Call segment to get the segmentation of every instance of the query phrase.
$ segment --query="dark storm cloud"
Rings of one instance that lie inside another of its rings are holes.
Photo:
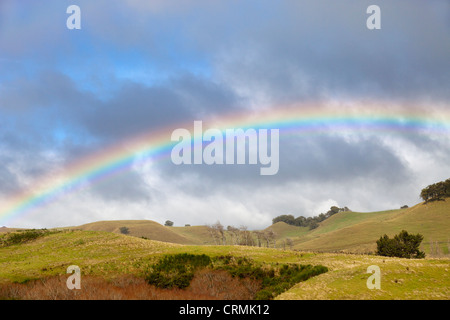
[[[127,82],[122,85],[120,90],[109,100],[89,109],[85,109],[85,113],[82,117],[82,121],[92,134],[102,136],[120,138],[146,131],[153,130],[182,122],[191,122],[200,117],[204,117],[206,112],[209,115],[222,112],[230,112],[237,108],[239,99],[235,94],[226,88],[204,79],[191,75],[185,75],[172,79],[163,85],[147,86],[132,82]]]
[[[218,192],[237,185],[246,188],[256,188],[261,185],[274,187],[292,182],[307,183],[348,183],[360,179],[367,179],[374,183],[387,184],[404,182],[408,180],[409,170],[407,166],[390,148],[386,146],[378,138],[361,138],[356,141],[348,141],[338,136],[325,135],[310,137],[280,137],[280,143],[279,170],[277,174],[272,176],[260,176],[261,164],[252,165],[248,164],[240,165],[205,165],[175,165],[168,160],[160,163],[161,171],[173,178],[184,176],[192,176],[191,183],[187,192],[197,193],[206,192]]]
[[[0,88],[0,110],[18,124],[22,124],[24,133],[35,129],[30,139],[37,139],[36,133],[45,126],[45,129],[40,131],[40,135],[50,135],[54,134],[53,130],[62,129],[69,135],[91,134],[92,138],[107,139],[122,139],[131,135],[165,126],[182,121],[191,121],[197,117],[205,114],[206,110],[210,113],[228,112],[236,109],[239,99],[232,91],[206,79],[192,75],[186,75],[174,78],[166,83],[160,85],[148,86],[127,80],[117,81],[117,89],[107,100],[100,100],[92,92],[80,89],[82,84],[61,73],[49,71],[39,73],[35,78],[21,77],[4,83]]]
[[[77,87],[77,83],[69,77],[58,71],[50,70],[43,70],[34,75],[19,74],[9,81],[4,81],[0,87],[0,110],[15,115],[28,116],[41,121],[50,119],[41,119],[37,113],[37,116],[32,112],[40,112],[43,114],[50,109],[53,109],[51,115],[62,120],[66,120],[65,117],[73,116],[85,106],[92,106],[97,100],[93,94],[88,92],[83,92]]]
[[[220,66],[224,76],[238,86],[247,86],[255,91],[265,90],[269,100],[273,102],[315,97],[359,97],[408,99],[422,97],[449,99],[448,87],[450,83],[450,30],[446,17],[450,9],[450,3],[439,1],[424,2],[412,1],[378,1],[382,14],[382,29],[370,31],[366,27],[366,20],[368,16],[365,12],[370,3],[366,1],[284,1],[281,5],[262,2],[273,10],[266,20],[253,18],[251,14],[258,15],[258,11],[249,11],[248,22],[236,20],[240,32],[230,39],[226,50],[222,49]],[[223,18],[232,20],[232,15]],[[276,10],[281,7],[289,10]]]
[[[0,160],[0,193],[5,193],[9,194],[15,191],[19,191],[20,184],[18,180],[16,175],[9,170],[5,165],[4,161]]]
[[[110,176],[91,186],[91,189],[95,195],[99,196],[103,199],[109,201],[116,201],[120,202],[127,201],[135,202],[146,201],[151,201],[151,189],[145,182],[140,174],[135,171],[131,170],[129,171],[123,172]]]

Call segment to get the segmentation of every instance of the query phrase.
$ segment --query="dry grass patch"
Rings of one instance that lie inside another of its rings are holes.
[[[34,280],[23,283],[7,283],[0,285],[0,299],[15,300],[231,300],[251,300],[260,288],[260,283],[250,279],[241,280],[233,277],[224,271],[203,270],[197,273],[188,288],[184,289],[175,288],[169,289],[162,289],[148,284],[144,279],[130,275],[123,275],[109,280],[96,276],[81,276],[81,289],[69,290],[66,285],[68,276],[57,276]]]

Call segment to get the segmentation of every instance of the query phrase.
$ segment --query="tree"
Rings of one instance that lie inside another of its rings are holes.
[[[262,246],[262,242],[264,238],[263,232],[261,231],[254,231],[253,233],[255,234],[257,241],[257,246],[260,247]]]
[[[338,211],[339,213],[341,209],[336,206],[332,206],[330,209],[330,211],[334,214],[338,213]]]
[[[316,220],[312,220],[309,224],[309,230],[312,230],[317,228],[318,226],[319,228],[319,224]]]
[[[302,227],[310,227],[311,230],[317,227],[319,222],[323,221],[328,218],[337,213],[341,212],[345,212],[352,211],[348,207],[340,208],[336,206],[332,206],[327,213],[321,213],[317,216],[304,218],[304,216],[300,216],[296,218],[292,215],[281,215],[276,217],[272,220],[272,224],[279,222],[284,222],[291,225]]]
[[[225,240],[226,240],[225,236],[224,227],[218,220],[212,227],[216,232],[219,238],[220,239],[222,240],[222,244],[225,245]]]
[[[391,240],[386,234],[380,238],[377,242],[377,254],[383,256],[395,257],[406,258],[424,258],[426,254],[418,249],[423,239],[423,236],[419,234],[413,235],[404,230],[402,230],[399,234],[394,236]]]
[[[278,222],[284,222],[291,225],[294,225],[294,221],[295,219],[293,215],[280,215],[272,220],[272,224],[274,224]]]
[[[267,246],[268,248],[271,241],[273,242],[274,249],[276,246],[276,233],[271,229],[269,229],[265,231],[265,239],[267,242]]]
[[[218,240],[216,229],[214,228],[210,225],[206,225],[208,231],[210,235],[213,239],[216,245],[217,244]]]
[[[168,220],[165,222],[165,226],[173,226],[174,223],[172,221]]]
[[[296,226],[302,227],[306,226],[306,218],[304,216],[300,216],[296,218],[295,217],[294,224]]]
[[[238,245],[239,243],[239,236],[240,230],[238,228],[231,226],[227,226],[227,230],[228,232],[231,236],[231,240],[233,245]]]
[[[129,229],[126,227],[124,226],[119,228],[120,233],[124,234],[126,234],[124,235],[129,234]]]
[[[428,186],[421,190],[420,196],[425,202],[443,200],[448,197],[450,197],[450,179],[447,179],[447,180],[435,183]]]
[[[292,251],[293,248],[293,240],[290,238],[286,238],[286,243]]]

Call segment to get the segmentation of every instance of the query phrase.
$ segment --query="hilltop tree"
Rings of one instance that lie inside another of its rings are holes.
[[[173,226],[174,223],[172,221],[168,220],[167,220],[164,225],[167,226]]]
[[[426,203],[430,201],[435,201],[444,200],[445,198],[450,197],[450,178],[447,180],[435,183],[428,186],[421,190],[420,196],[425,202]]]
[[[301,227],[306,226],[306,218],[304,216],[300,216],[296,218],[295,217],[294,224],[296,226],[297,226]]]
[[[330,209],[330,211],[333,213],[331,214],[335,214],[341,211],[341,209],[336,206],[332,206]]]
[[[340,208],[336,206],[332,206],[329,211],[325,213],[321,213],[317,216],[304,218],[304,216],[300,216],[295,219],[293,215],[281,215],[276,217],[272,220],[272,224],[279,222],[284,222],[290,225],[302,227],[309,227],[311,230],[318,227],[318,224],[328,218],[337,213],[342,212],[347,212],[352,211],[348,207]]]
[[[295,225],[294,224],[295,219],[293,215],[282,215],[278,216],[272,220],[272,224],[274,224],[278,222],[284,222],[291,225]]]

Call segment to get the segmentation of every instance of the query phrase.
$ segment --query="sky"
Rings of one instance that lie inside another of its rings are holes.
[[[420,190],[430,184],[450,178],[450,2],[443,0],[354,1],[348,0],[244,0],[236,1],[186,0],[107,0],[33,1],[1,0],[0,5],[0,205],[22,191],[39,193],[38,186],[43,177],[61,176],[69,166],[143,133],[167,131],[167,140],[180,123],[190,125],[195,120],[219,119],[235,114],[253,115],[274,112],[288,105],[307,112],[313,109],[320,113],[349,112],[370,117],[378,114],[427,115],[443,121],[447,126],[437,133],[419,130],[397,134],[387,131],[354,130],[340,131],[332,127],[318,134],[280,134],[279,148],[280,160],[278,174],[261,177],[258,165],[174,165],[169,157],[134,162],[125,169],[95,181],[87,181],[79,188],[52,198],[23,212],[0,217],[0,226],[44,228],[78,225],[101,220],[149,219],[162,223],[171,219],[175,226],[212,224],[219,221],[225,226],[246,226],[250,229],[266,228],[278,214],[315,216],[335,205],[362,212],[394,209],[420,202]],[[380,7],[381,29],[369,30],[365,24],[370,15],[365,10],[374,3]],[[68,29],[66,23],[70,15],[66,11],[70,5],[80,6],[81,29]]]

